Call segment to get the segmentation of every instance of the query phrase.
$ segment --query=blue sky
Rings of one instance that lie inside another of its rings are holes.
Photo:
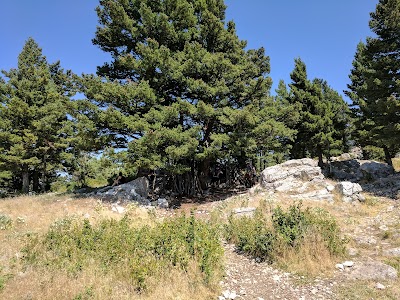
[[[235,21],[238,34],[241,39],[248,41],[248,49],[264,47],[271,60],[271,76],[274,82],[273,89],[275,89],[280,79],[284,79],[286,83],[290,83],[290,74],[294,67],[294,59],[299,57],[306,63],[309,79],[317,77],[327,80],[330,85],[341,94],[349,82],[348,78],[357,43],[372,35],[368,26],[369,14],[374,10],[378,0],[248,0],[225,0],[227,7],[226,19]],[[109,55],[104,53],[91,43],[97,24],[97,17],[94,10],[99,0],[10,0],[2,2],[0,12],[0,38],[2,42],[0,53],[0,69],[7,70],[17,66],[17,57],[28,37],[32,36],[41,47],[49,62],[60,60],[63,68],[70,69],[76,73],[95,73],[96,67],[109,59]]]

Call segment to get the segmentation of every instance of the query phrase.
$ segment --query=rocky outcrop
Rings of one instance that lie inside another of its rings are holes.
[[[393,174],[393,168],[387,164],[375,161],[367,160],[347,159],[349,160],[340,160],[331,162],[330,167],[330,177],[338,180],[345,181],[357,182],[361,181],[370,182],[381,178],[385,178]]]
[[[344,202],[350,203],[354,201],[358,201],[362,202],[365,201],[365,198],[362,194],[361,196],[362,188],[358,183],[354,183],[346,181],[338,183],[335,187],[335,190],[339,195]]]
[[[351,268],[351,270],[348,274],[348,279],[363,280],[393,280],[397,279],[398,275],[396,269],[390,266],[380,262],[374,261],[370,261],[366,262],[362,262],[355,264],[355,266]]]
[[[149,197],[149,193],[150,191],[148,178],[144,177],[140,177],[136,179],[127,183],[112,187],[113,186],[108,186],[101,188],[93,190],[81,189],[74,192],[90,197],[94,197],[103,200],[112,202],[116,202],[117,204],[113,204],[112,209],[115,212],[120,213],[124,213],[125,209],[121,206],[117,205],[122,202],[135,202],[141,205],[150,206],[156,206],[162,208],[169,208],[169,201],[165,198],[159,198],[153,202]]]
[[[127,183],[123,184],[113,187],[109,187],[99,190],[94,194],[104,200],[123,201],[132,201],[137,202],[144,205],[150,205],[150,201],[147,199],[149,191],[149,182],[147,178],[143,177],[140,177],[136,179]]]
[[[294,160],[290,160],[278,165],[267,168],[261,173],[261,183],[262,187],[273,191],[286,192],[291,192],[301,187],[304,187],[304,182],[321,182],[324,178],[320,167],[318,167],[317,162],[311,159],[305,158],[304,159]]]
[[[382,196],[394,199],[400,199],[400,173],[398,173],[389,176],[385,178],[380,178],[374,181],[370,182],[363,183],[363,189],[374,194],[378,196]]]
[[[284,192],[294,199],[305,200],[314,200],[333,201],[334,193],[340,196],[344,202],[362,201],[366,200],[361,193],[363,190],[360,184],[348,181],[340,182],[335,185],[326,180],[320,168],[315,160],[304,158],[306,159],[290,160],[282,164],[266,168],[261,175],[261,186],[271,192]]]
[[[295,160],[290,160],[279,165],[270,167],[264,170],[261,175],[261,186],[271,192],[283,192],[296,199],[320,200],[333,201],[333,196],[331,192],[334,188],[324,180],[325,178],[321,171],[321,169],[318,165],[317,161],[307,158],[303,159]]]

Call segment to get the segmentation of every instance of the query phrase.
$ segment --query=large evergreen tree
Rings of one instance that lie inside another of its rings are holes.
[[[400,12],[400,0],[380,0],[376,7],[375,12],[371,13],[370,27],[376,36],[367,38],[366,43],[360,43],[357,48],[350,77],[351,81],[346,92],[353,101],[353,110],[356,121],[358,142],[362,145],[371,145],[380,147],[384,149],[387,164],[392,164],[391,159],[400,147]]]
[[[295,59],[295,67],[291,75],[290,94],[288,97],[290,103],[299,109],[299,117],[298,121],[293,128],[297,130],[296,138],[293,143],[291,154],[293,158],[314,157],[318,157],[320,166],[323,166],[323,156],[328,157],[346,149],[347,145],[347,140],[348,128],[350,121],[348,114],[348,107],[341,96],[328,85],[326,81],[319,79],[309,80],[307,76],[306,65],[301,59]]]
[[[33,39],[29,37],[18,58],[18,68],[2,72],[8,80],[0,82],[0,162],[1,174],[13,177],[15,185],[21,184],[22,192],[28,192],[32,183],[33,191],[48,190],[49,178],[55,175],[63,158],[64,151],[68,146],[68,132],[71,128],[67,115],[68,99],[74,89],[70,81],[70,75],[62,70],[59,63],[49,64],[38,45]]]
[[[290,87],[290,102],[294,105],[298,105],[300,109],[300,116],[299,121],[295,126],[297,133],[291,153],[294,158],[301,158],[310,156],[317,152],[320,166],[322,166],[323,151],[327,148],[331,135],[329,128],[332,123],[332,116],[327,104],[322,99],[322,91],[320,87],[308,79],[305,63],[298,57],[295,61],[295,67],[290,76],[292,81],[289,85]]]
[[[82,78],[82,88],[88,99],[102,108],[98,115],[97,127],[119,142],[120,147],[128,147],[130,160],[137,167],[153,169],[161,168],[174,174],[176,189],[182,193],[195,193],[198,177],[201,187],[205,188],[210,166],[218,159],[234,161],[242,167],[247,158],[255,156],[259,143],[251,132],[267,118],[275,118],[274,113],[269,114],[264,108],[262,120],[258,115],[262,108],[274,102],[266,103],[272,80],[266,76],[269,71],[269,59],[262,48],[257,50],[245,50],[246,43],[237,37],[234,22],[225,23],[225,6],[222,0],[101,0],[97,11],[100,23],[93,43],[112,55],[112,61],[98,68],[98,77],[87,75]],[[280,130],[271,136],[286,134]]]

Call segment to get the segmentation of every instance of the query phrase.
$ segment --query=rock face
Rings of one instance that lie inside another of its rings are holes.
[[[141,177],[129,182],[113,187],[107,187],[96,192],[94,196],[98,196],[102,199],[116,201],[118,200],[123,201],[134,201],[144,205],[149,205],[150,201],[147,199],[149,191],[149,182],[146,177]]]
[[[285,192],[289,192],[304,185],[304,182],[315,181],[320,181],[325,178],[321,172],[321,168],[317,166],[317,162],[311,159],[305,158],[304,159],[294,160],[290,160],[278,165],[267,168],[262,172],[261,179],[261,183],[262,187],[276,191]]]
[[[361,193],[363,189],[360,184],[348,181],[344,181],[334,185],[329,183],[325,178],[316,160],[306,158],[297,160],[290,160],[281,164],[267,168],[261,173],[261,186],[271,192],[283,192],[290,195],[294,199],[333,201],[333,193],[335,192],[341,197],[344,202],[365,201],[364,197]],[[350,177],[355,178],[363,175],[362,170],[376,170],[370,174],[377,176],[382,173],[386,174],[388,170],[385,166],[376,167],[375,165],[367,164],[360,164],[355,160],[339,161],[335,163],[344,163],[349,169],[345,172],[346,176],[341,176],[344,178]]]
[[[398,275],[396,269],[390,266],[380,262],[374,261],[366,262],[356,264],[351,270],[348,274],[349,279],[364,280],[396,280]]]
[[[292,195],[293,198],[301,199],[320,200],[333,201],[333,195],[330,193],[333,189],[325,180],[317,161],[307,158],[296,160],[290,160],[281,164],[267,168],[261,173],[261,186],[266,189],[272,192],[284,192]]]
[[[385,178],[380,178],[372,182],[370,182],[363,184],[364,190],[366,190],[373,193],[378,196],[383,196],[388,197],[394,199],[400,199],[400,173],[398,173],[389,176]]]
[[[380,178],[385,178],[392,174],[393,174],[393,168],[386,164],[375,161],[365,160],[349,159],[347,160],[334,161],[331,163],[330,170],[331,176],[336,179],[343,181],[348,181],[357,182],[362,180],[367,181],[371,181],[376,180]]]
[[[365,201],[365,200],[364,196],[360,194],[362,192],[362,188],[358,183],[354,183],[346,181],[338,183],[335,187],[335,190],[341,197],[344,202],[350,203],[357,200],[361,202]]]

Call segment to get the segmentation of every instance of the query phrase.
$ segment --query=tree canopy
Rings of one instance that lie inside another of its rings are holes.
[[[88,99],[102,107],[103,124],[111,134],[129,149],[129,160],[136,168],[163,169],[176,175],[189,175],[189,194],[194,192],[196,185],[196,177],[200,179],[200,186],[204,188],[207,184],[202,180],[209,175],[210,166],[218,160],[229,160],[243,166],[248,158],[254,158],[260,145],[265,148],[276,148],[274,137],[286,138],[285,124],[279,121],[278,113],[268,108],[275,104],[268,95],[272,82],[267,75],[270,71],[269,60],[263,48],[246,50],[246,42],[238,39],[233,21],[225,22],[225,6],[222,0],[128,1],[101,1],[97,10],[100,25],[97,29],[94,44],[112,55],[112,61],[98,68],[98,78],[87,74],[82,80],[83,90]],[[253,135],[270,122],[269,140],[262,141]],[[180,176],[180,181],[187,177]]]
[[[0,81],[0,139],[1,143],[0,150],[0,166],[3,179],[12,179],[22,186],[23,192],[28,192],[31,183],[34,191],[48,190],[48,178],[59,168],[69,144],[69,132],[71,128],[71,123],[67,116],[69,101],[73,88],[69,81],[70,74],[63,71],[59,63],[49,64],[38,45],[33,39],[29,37],[18,58],[18,68],[2,72],[9,79]]]
[[[380,0],[375,11],[371,13],[370,27],[375,36],[367,38],[366,43],[359,43],[354,59],[350,77],[351,81],[346,92],[353,102],[353,113],[356,120],[357,136],[360,145],[372,145],[384,148],[387,163],[392,164],[391,159],[399,149],[400,143],[400,21],[400,0]]]

